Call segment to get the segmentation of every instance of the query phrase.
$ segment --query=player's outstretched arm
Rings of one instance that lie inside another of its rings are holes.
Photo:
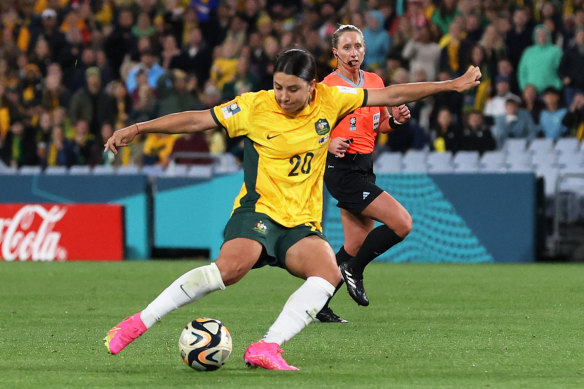
[[[414,83],[391,85],[387,87],[379,89],[368,89],[367,106],[397,106],[421,99],[438,93],[451,91],[462,92],[477,86],[480,84],[481,73],[479,68],[475,66],[471,66],[464,74],[456,79],[438,82],[428,82]]]
[[[202,111],[188,111],[166,115],[159,118],[144,122],[136,123],[124,128],[117,130],[108,140],[104,146],[104,152],[111,151],[117,154],[117,147],[123,147],[129,145],[138,134],[149,133],[165,133],[169,134],[192,133],[206,130],[216,128],[217,124],[211,114],[210,110]]]

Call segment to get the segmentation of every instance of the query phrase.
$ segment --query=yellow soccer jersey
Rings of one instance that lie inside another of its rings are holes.
[[[244,136],[244,182],[234,204],[234,213],[244,209],[266,214],[278,223],[286,227],[292,227],[306,223],[315,223],[319,230],[322,217],[323,191],[323,177],[329,140],[331,130],[342,117],[365,104],[367,97],[366,90],[346,87],[331,87],[318,83],[309,105],[299,113],[293,116],[284,112],[277,103],[273,90],[249,93],[245,93],[229,102],[213,108],[211,112],[216,122],[225,129],[230,137]]]

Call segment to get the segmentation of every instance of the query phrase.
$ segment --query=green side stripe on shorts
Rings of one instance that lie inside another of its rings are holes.
[[[240,199],[240,203],[241,207],[250,210],[255,211],[255,206],[259,198],[259,194],[256,190],[256,186],[258,170],[259,155],[255,147],[255,143],[246,137],[244,140],[244,157],[243,161],[244,173],[244,182],[248,193]]]

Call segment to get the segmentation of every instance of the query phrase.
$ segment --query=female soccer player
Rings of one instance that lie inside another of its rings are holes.
[[[192,270],[179,277],[145,308],[112,328],[104,340],[110,353],[117,354],[165,315],[184,305],[237,282],[252,268],[267,265],[283,267],[296,276],[306,280],[289,298],[278,317],[261,340],[245,349],[244,360],[248,365],[277,370],[297,370],[282,358],[280,346],[308,325],[331,296],[341,279],[332,248],[323,236],[321,229],[323,176],[331,126],[345,115],[362,106],[393,106],[445,91],[463,91],[478,85],[481,74],[478,68],[471,68],[460,78],[443,82],[400,85],[374,90],[328,86],[316,83],[316,63],[312,55],[303,50],[291,49],[281,54],[275,65],[273,80],[274,90],[246,93],[229,102],[204,111],[186,111],[135,124],[116,131],[104,146],[116,154],[119,146],[127,146],[139,133],[191,133],[221,127],[231,136],[245,136],[244,157],[244,181],[240,193],[236,198],[232,215],[225,228],[223,244],[216,262]]]
[[[412,218],[406,209],[394,198],[375,184],[372,156],[378,132],[387,132],[408,120],[411,114],[407,106],[392,107],[393,118],[386,107],[367,107],[361,108],[348,115],[333,129],[332,138],[340,138],[341,143],[331,142],[327,159],[327,167],[324,178],[328,191],[338,202],[344,234],[344,246],[335,254],[350,295],[358,304],[367,306],[369,302],[363,286],[363,270],[368,263],[405,238],[412,228]],[[384,88],[383,80],[377,74],[360,70],[366,49],[362,31],[353,25],[341,25],[332,36],[332,51],[338,62],[338,68],[323,80],[323,84],[360,88]],[[317,316],[321,322],[346,322],[331,310],[327,303]],[[384,224],[373,229],[376,220]]]

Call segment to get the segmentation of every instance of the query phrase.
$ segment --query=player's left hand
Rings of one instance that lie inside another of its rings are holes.
[[[463,92],[474,87],[478,86],[480,83],[480,79],[482,76],[479,66],[470,66],[465,73],[461,76],[453,80],[453,89],[458,92]]]
[[[402,124],[408,121],[411,117],[411,113],[408,106],[404,104],[399,106],[391,108],[391,113],[395,121],[399,123],[400,124]]]

